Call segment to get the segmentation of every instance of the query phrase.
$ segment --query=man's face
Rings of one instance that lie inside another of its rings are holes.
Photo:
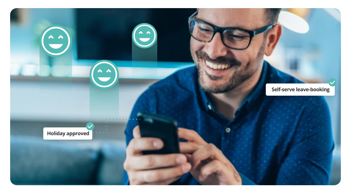
[[[191,54],[199,72],[199,81],[201,86],[206,92],[215,93],[223,93],[239,87],[243,83],[259,70],[265,50],[265,38],[263,33],[254,36],[249,47],[244,50],[234,50],[227,47],[223,44],[219,33],[217,32],[210,43],[203,43],[191,38]],[[199,9],[198,12],[197,18],[220,27],[237,27],[249,30],[255,30],[267,25],[265,13],[265,9]]]

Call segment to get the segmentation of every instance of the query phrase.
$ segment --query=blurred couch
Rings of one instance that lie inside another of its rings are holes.
[[[110,185],[118,185],[122,184],[123,172],[123,163],[125,159],[125,142],[102,142],[97,144],[97,146],[81,146],[68,143],[64,143],[60,141],[46,141],[41,138],[35,137],[31,137],[11,136],[11,180],[13,184],[20,185]],[[340,180],[340,155],[333,155],[332,171],[330,183],[332,185],[338,184]]]
[[[125,159],[125,142],[118,142],[98,143],[97,146],[87,146],[77,145],[70,143],[64,143],[61,141],[46,141],[41,138],[35,137],[31,137],[11,136],[11,153],[10,155],[11,171],[10,175],[12,183],[16,185],[89,185],[93,184],[104,185],[118,185],[122,184],[123,170],[123,163]]]

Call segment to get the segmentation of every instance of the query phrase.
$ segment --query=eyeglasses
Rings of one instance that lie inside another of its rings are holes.
[[[213,38],[216,33],[219,32],[223,43],[226,47],[237,50],[243,50],[248,48],[250,44],[253,37],[270,29],[276,25],[274,24],[269,25],[258,29],[254,31],[233,27],[218,27],[216,26],[201,20],[195,17],[199,11],[197,11],[188,18],[189,29],[190,33],[193,38],[201,42],[209,43]]]

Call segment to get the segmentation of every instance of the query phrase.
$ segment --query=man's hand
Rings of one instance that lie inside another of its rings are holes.
[[[126,150],[126,159],[124,163],[124,168],[129,176],[130,185],[138,184],[165,185],[169,184],[175,181],[181,177],[185,173],[189,172],[191,168],[191,164],[187,162],[187,157],[183,154],[175,154],[153,155],[143,155],[141,151],[150,150],[157,150],[162,148],[163,143],[160,139],[156,138],[141,138],[139,128],[140,127],[136,126],[133,131],[134,139],[131,140]],[[192,147],[190,145],[184,147],[183,152],[191,152]]]
[[[192,154],[188,155],[188,152],[186,153],[188,158],[191,162],[192,166],[191,173],[194,178],[200,183],[204,185],[242,185],[242,181],[240,176],[236,169],[231,163],[215,145],[206,143],[194,130],[179,128],[178,133],[180,138],[187,140],[189,141],[185,143],[191,143],[192,149],[199,148],[196,150],[192,150],[193,152]],[[182,149],[180,153],[184,153]],[[186,145],[189,147],[189,144]]]

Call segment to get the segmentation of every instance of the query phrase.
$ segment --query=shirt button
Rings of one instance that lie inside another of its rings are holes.
[[[208,104],[208,109],[211,110],[212,110],[212,108],[210,104]]]
[[[226,133],[228,133],[232,130],[230,128],[226,128],[225,132],[226,130]]]

